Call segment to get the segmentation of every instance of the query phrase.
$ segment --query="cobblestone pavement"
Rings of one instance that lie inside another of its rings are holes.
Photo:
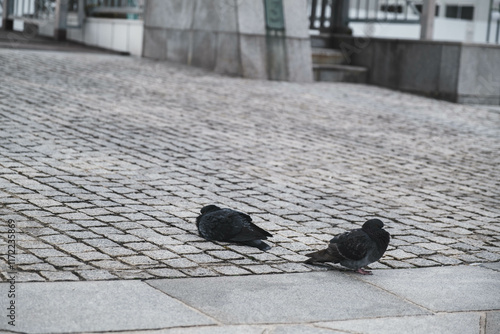
[[[326,270],[303,264],[304,253],[324,247],[333,235],[360,226],[367,218],[380,217],[393,237],[385,257],[371,268],[406,268],[500,261],[500,112],[433,100],[370,86],[326,83],[303,84],[270,82],[224,77],[196,69],[142,59],[109,55],[0,50],[0,205],[1,221],[0,247],[7,253],[8,221],[12,219],[15,225],[17,280],[24,281],[91,280],[236,275]],[[257,224],[273,233],[270,251],[201,240],[193,223],[201,206],[212,203],[249,212]],[[0,261],[5,281],[8,267],[6,255]]]

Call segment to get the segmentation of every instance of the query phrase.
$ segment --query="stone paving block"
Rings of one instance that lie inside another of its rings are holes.
[[[167,250],[160,249],[158,250],[148,250],[142,251],[142,254],[144,254],[149,257],[156,260],[162,260],[167,259],[178,258],[179,256],[178,254],[174,253],[173,253]]]
[[[416,266],[410,263],[396,260],[392,260],[384,258],[380,260],[381,263],[387,265],[392,268],[412,268]]]
[[[72,273],[67,271],[41,271],[40,274],[46,278],[51,281],[78,281],[80,277],[78,277]]]
[[[221,274],[217,272],[208,268],[200,267],[196,267],[194,268],[184,268],[179,270],[189,276],[196,277],[205,277],[218,276]]]
[[[79,270],[75,271],[78,275],[82,277],[83,279],[91,281],[104,280],[108,280],[117,279],[117,276],[113,275],[109,271],[97,269],[92,269],[88,270]]]
[[[142,282],[136,281],[102,281],[100,282],[60,282],[44,285],[33,283],[26,283],[18,284],[18,294],[15,299],[19,309],[16,315],[16,330],[26,333],[50,333],[86,332],[136,330],[142,330],[189,325],[209,325],[214,324],[213,320],[191,309]],[[1,322],[0,329],[5,330],[9,329],[7,322]],[[0,288],[6,295],[7,284],[0,284]],[[1,305],[5,306],[5,298]]]
[[[311,271],[311,269],[307,266],[303,264],[299,263],[284,263],[280,264],[276,264],[272,265],[273,267],[277,269],[281,272],[289,273],[298,272],[304,272]]]
[[[178,270],[174,269],[167,268],[164,268],[160,269],[149,269],[147,270],[148,272],[156,277],[161,278],[166,278],[164,277],[173,278],[186,277],[186,275]]]
[[[481,266],[487,268],[492,269],[498,271],[500,271],[500,262],[496,262],[494,263],[489,263],[481,264]]]
[[[96,267],[108,270],[126,270],[131,268],[130,266],[121,262],[114,260],[102,260],[98,261],[92,261],[91,264]]]
[[[275,327],[260,325],[231,325],[229,326],[225,325],[223,326],[202,326],[182,328],[172,328],[164,330],[152,331],[147,332],[143,331],[124,332],[120,334],[192,334],[230,334],[234,333],[249,334],[262,334],[271,329],[275,331]],[[330,331],[329,334],[337,334]],[[309,334],[311,333],[303,332],[302,333]],[[322,334],[324,333],[318,332],[318,334]]]
[[[83,240],[83,242],[92,246],[100,249],[108,247],[119,247],[119,244],[116,243],[110,240],[103,238],[94,238],[90,239],[87,239]]]
[[[111,259],[111,257],[107,255],[100,252],[94,251],[90,251],[92,252],[73,253],[73,257],[74,256],[86,262],[90,261],[99,260],[104,260]]]
[[[258,274],[263,274],[278,273],[282,272],[280,269],[273,267],[269,265],[246,265],[242,267],[253,273]]]
[[[142,239],[137,237],[133,235],[127,234],[107,234],[106,237],[118,243],[125,243],[138,242],[143,241]]]
[[[227,265],[223,265],[225,266],[214,266],[210,268],[215,271],[224,275],[230,275],[228,276],[237,275],[246,275],[251,273],[249,271],[239,267],[235,266]]]
[[[68,243],[74,243],[76,240],[67,236],[63,235],[46,235],[48,236],[43,236],[39,238],[51,244],[56,245]]]
[[[46,279],[40,275],[36,273],[32,272],[17,272],[16,277],[16,281],[23,282],[41,282],[46,281]],[[4,276],[5,280],[9,279],[6,273],[0,273]]]
[[[457,266],[453,267],[429,268],[421,268],[401,270],[379,270],[374,276],[360,278],[404,298],[416,304],[436,312],[469,311],[491,310],[497,308],[500,297],[500,272],[476,266]]]
[[[429,314],[426,310],[419,308],[396,297],[371,286],[365,285],[358,281],[352,281],[348,275],[331,271],[322,273],[292,274],[214,278],[155,280],[147,281],[153,286],[178,299],[227,324],[295,323],[348,318],[354,315],[361,317],[375,317],[395,315],[414,315]],[[203,294],[191,293],[199,283],[212,288]],[[350,304],[350,308],[339,308],[334,305],[341,305],[346,302]],[[294,291],[294,294],[282,293],[283,289]],[[358,303],[350,303],[354,298]],[[261,307],[264,302],[267,307]],[[335,308],[335,312],[330,311]]]
[[[62,252],[61,252],[53,248],[42,248],[38,249],[32,249],[31,252],[40,258],[45,258],[51,256],[65,256],[67,255]]]
[[[194,262],[184,258],[174,258],[176,259],[172,259],[161,261],[164,263],[173,268],[192,268],[197,266],[198,264]]]
[[[159,249],[159,247],[150,243],[146,242],[133,242],[131,243],[126,243],[125,246],[134,250],[138,251],[138,250],[142,251],[147,250],[155,250]]]
[[[497,333],[500,327],[500,312],[496,311],[494,312],[487,312],[486,315],[486,319],[485,334],[492,334]]]
[[[58,249],[59,248],[68,253],[77,253],[95,251],[95,249],[82,243],[66,243],[64,244],[58,245]]]
[[[19,270],[28,272],[32,272],[51,271],[56,271],[55,267],[47,263],[36,263],[38,264],[20,265],[17,266],[17,270]],[[5,265],[5,268],[7,268],[7,265]]]
[[[116,256],[124,256],[133,255],[137,253],[127,248],[121,247],[103,247],[98,249],[103,253],[113,257]]]
[[[317,323],[315,325],[321,328],[327,328],[333,330],[371,334],[383,334],[416,333],[461,333],[480,334],[479,328],[480,314],[476,313],[445,314],[418,316],[412,316],[375,319],[365,319]]]
[[[142,266],[146,265],[146,266],[150,267],[151,265],[158,264],[158,261],[153,260],[150,258],[146,256],[142,256],[136,255],[138,256],[118,257],[119,260],[131,265],[136,266]]]
[[[463,262],[461,260],[454,258],[448,257],[441,255],[432,255],[427,257],[429,259],[436,262],[437,262],[441,264],[448,265],[455,265],[460,264]]]
[[[223,260],[231,260],[240,259],[244,257],[242,254],[227,250],[219,251],[207,251],[207,254]]]
[[[44,262],[41,259],[33,255],[29,254],[18,254],[16,255],[15,256],[15,262],[17,265],[24,264],[31,264]]]
[[[500,260],[500,255],[495,253],[489,252],[483,252],[485,251],[481,252],[474,253],[474,256],[478,257],[485,260],[492,261],[496,261]]]
[[[413,258],[417,257],[414,254],[403,251],[405,250],[396,249],[398,250],[385,251],[387,252],[383,255],[385,256],[389,256],[394,258],[398,260]]]

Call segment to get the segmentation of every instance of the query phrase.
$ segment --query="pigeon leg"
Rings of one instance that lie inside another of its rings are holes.
[[[363,275],[373,275],[372,271],[364,270],[363,268],[359,268],[359,269],[354,272],[356,272]]]

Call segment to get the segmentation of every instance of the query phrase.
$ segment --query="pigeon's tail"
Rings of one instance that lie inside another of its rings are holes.
[[[321,250],[304,255],[310,257],[304,263],[311,264],[315,262],[329,262],[338,263],[339,261],[338,257],[335,256],[331,253],[329,248],[326,249],[322,250]]]
[[[267,251],[267,250],[271,249],[271,246],[261,240],[252,240],[243,242],[242,243],[249,246],[255,247],[263,251]]]

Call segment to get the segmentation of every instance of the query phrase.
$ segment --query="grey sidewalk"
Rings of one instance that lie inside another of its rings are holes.
[[[34,333],[128,332],[136,333],[366,333],[479,334],[496,334],[500,332],[500,263],[483,266],[460,266],[413,269],[377,270],[371,277],[336,271],[231,277],[148,280],[81,282],[23,283],[15,287],[18,292],[15,329],[21,332]],[[14,328],[2,321],[0,328],[12,330]],[[1,295],[6,295],[6,284],[0,284]]]

